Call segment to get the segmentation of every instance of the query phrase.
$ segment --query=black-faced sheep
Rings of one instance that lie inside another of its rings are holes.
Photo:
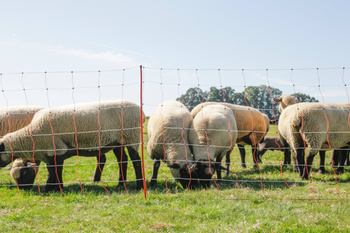
[[[215,163],[215,159],[219,158],[218,161],[221,161],[222,157],[230,153],[237,139],[237,124],[233,113],[231,109],[224,105],[208,105],[196,114],[191,125],[191,129],[189,133],[189,143],[191,144],[192,152],[194,156],[197,172],[200,182],[204,186],[209,186],[213,175],[217,170],[218,179],[221,179],[221,163],[219,164]]]
[[[188,133],[192,121],[192,117],[186,106],[179,102],[175,101],[168,101],[158,106],[148,121],[148,126],[147,130],[149,139],[147,146],[147,150],[150,156],[154,161],[152,178],[151,182],[151,186],[157,185],[157,175],[161,160],[165,162],[169,168],[175,180],[179,181],[184,188],[191,186],[196,184],[196,180],[189,178],[194,178],[195,174],[191,173],[191,166],[193,166],[193,159],[188,141]]]
[[[349,112],[348,103],[301,103],[287,106],[282,112],[279,119],[278,129],[280,134],[283,145],[289,144],[297,161],[299,173],[302,178],[306,179],[310,176],[311,166],[315,155],[319,152],[323,152],[330,149],[330,147],[336,149],[350,145],[350,138],[348,133],[350,129],[348,122]],[[309,152],[307,156],[307,160],[305,165],[304,150],[304,142],[309,148]]]
[[[7,133],[15,131],[24,127],[28,125],[31,121],[35,113],[43,108],[39,106],[9,106],[11,107],[1,108],[0,111],[0,136],[2,137]],[[34,162],[24,161],[20,159],[14,160],[14,165],[18,167],[24,168],[22,169],[18,168],[10,172],[11,176],[16,180],[18,184],[24,184],[19,186],[20,188],[27,189],[31,188],[34,181],[35,175],[39,167],[34,168]],[[31,174],[30,177],[26,175]],[[11,169],[11,167],[6,169]],[[32,175],[34,172],[34,177]],[[38,163],[39,166],[39,160]]]
[[[206,102],[196,106],[191,112],[192,117],[195,117],[198,112],[204,107],[208,105],[223,105],[229,107],[232,111],[236,121],[238,133],[236,142],[240,151],[242,167],[246,167],[244,145],[252,145],[252,150],[253,164],[257,167],[258,158],[256,156],[256,149],[258,144],[266,134],[267,128],[263,114],[255,108],[244,106],[236,105],[228,103],[218,102]],[[230,161],[228,155],[226,158],[227,172],[228,175]]]
[[[276,98],[273,100],[279,103],[279,107],[278,110],[280,114],[281,114],[284,109],[289,106],[296,104],[296,102],[294,98],[292,96],[284,94],[278,98]],[[319,173],[325,173],[325,160],[326,152],[325,150],[321,150],[319,151],[320,157],[320,164]],[[338,152],[341,156],[343,154],[339,151],[335,150],[335,153],[338,154]],[[296,161],[293,162],[295,162],[294,165],[294,170],[296,170],[295,165]],[[289,147],[288,143],[287,145],[286,143],[285,147]],[[295,156],[293,156],[294,161],[295,159]],[[282,142],[285,142],[285,140],[282,140]],[[345,164],[341,164],[342,167]],[[285,160],[286,162],[286,157]],[[343,161],[342,159],[341,161]],[[289,160],[290,162],[290,159]]]
[[[269,150],[273,151],[276,150],[281,150],[284,154],[284,163],[282,164],[286,165],[291,164],[291,157],[290,148],[283,147],[280,138],[277,137],[267,136],[259,143],[259,148],[257,154],[257,156],[261,159],[264,154]]]
[[[127,147],[129,155],[133,162],[136,175],[138,189],[142,189],[142,182],[141,161],[138,152],[140,137],[140,108],[137,104],[127,101],[105,101],[101,102],[80,104],[65,106],[49,109],[44,109],[37,112],[28,126],[6,135],[0,141],[0,167],[4,167],[12,161],[12,149],[14,153],[14,158],[21,158],[25,160],[31,160],[33,157],[33,143],[31,139],[32,134],[35,144],[35,153],[34,157],[35,161],[43,161],[47,164],[47,168],[49,173],[46,186],[44,191],[59,190],[62,182],[62,177],[63,161],[68,158],[77,154],[76,138],[79,143],[78,154],[85,156],[100,156],[113,149],[117,156],[121,154],[121,146]],[[73,120],[73,113],[75,113],[75,124]],[[77,133],[74,132],[76,127]],[[126,169],[126,165],[122,168]],[[126,170],[124,175],[126,178]]]

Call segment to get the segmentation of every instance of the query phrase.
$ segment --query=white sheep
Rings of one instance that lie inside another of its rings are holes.
[[[349,111],[349,103],[300,103],[298,104],[291,105],[283,109],[279,119],[278,128],[283,145],[289,144],[297,161],[299,173],[302,178],[306,179],[310,176],[311,167],[314,157],[319,152],[324,152],[329,149],[328,140],[332,149],[336,149],[350,145],[350,139],[349,132],[350,128],[348,123]],[[304,149],[304,142],[309,148],[309,152],[307,156],[307,166],[305,166]]]
[[[191,156],[191,152],[188,141],[188,132],[192,121],[192,117],[186,106],[179,102],[175,101],[168,101],[158,106],[149,119],[147,129],[149,140],[147,146],[147,150],[150,156],[154,161],[151,186],[157,185],[157,175],[161,160],[166,163],[175,179],[180,182],[183,187],[186,188],[190,185],[195,185],[196,181],[192,179],[195,175],[191,173],[191,167],[193,164],[193,157]]]
[[[215,163],[215,159],[221,160],[225,155],[230,153],[236,142],[238,133],[236,121],[233,112],[229,107],[222,105],[208,105],[196,114],[191,125],[191,129],[189,133],[189,142],[191,145],[193,155],[196,162],[197,174],[200,179],[200,183],[204,186],[209,186],[211,177],[212,177],[216,170],[217,172],[218,179],[221,179],[221,165]]]
[[[122,146],[126,146],[135,168],[138,189],[142,188],[142,180],[141,163],[138,151],[140,139],[140,108],[137,104],[127,101],[115,100],[117,101],[108,101],[71,105],[41,110],[36,113],[28,126],[6,135],[0,141],[0,167],[4,167],[12,161],[12,149],[14,152],[14,158],[21,158],[27,160],[31,160],[33,156],[33,143],[31,137],[32,134],[35,144],[35,152],[34,159],[45,162],[49,173],[45,189],[46,191],[59,190],[62,182],[62,175],[63,161],[68,158],[77,154],[76,136],[78,143],[78,153],[84,156],[99,156],[113,149],[117,157],[121,155]],[[75,123],[74,125],[73,114],[75,115]],[[125,179],[127,173],[123,173]],[[74,132],[76,126],[77,134]]]
[[[236,142],[240,152],[242,167],[246,167],[244,145],[252,145],[252,154],[254,167],[257,167],[258,158],[256,156],[256,151],[258,143],[261,141],[266,134],[267,130],[267,125],[264,118],[262,113],[256,109],[251,107],[245,106],[236,105],[228,103],[220,102],[206,102],[196,106],[191,112],[192,117],[195,117],[198,112],[205,106],[210,105],[223,105],[229,107],[232,111],[236,121],[238,133]],[[227,175],[229,170],[230,161],[228,156],[226,156]]]

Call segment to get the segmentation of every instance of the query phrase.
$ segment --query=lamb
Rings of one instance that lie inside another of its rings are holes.
[[[309,178],[312,164],[315,155],[319,152],[325,153],[325,150],[329,149],[328,139],[332,149],[336,149],[350,145],[350,135],[347,133],[350,129],[348,122],[349,112],[348,103],[298,103],[284,108],[280,116],[279,121],[278,128],[283,145],[289,144],[297,161],[297,163],[299,174],[303,179]],[[309,152],[307,156],[307,163],[305,166],[304,151],[304,141],[309,148]]]
[[[151,186],[155,186],[157,183],[157,175],[161,160],[166,163],[175,179],[185,188],[196,185],[195,175],[191,170],[194,161],[191,152],[188,141],[188,131],[192,121],[192,117],[186,106],[179,102],[175,101],[168,101],[158,106],[148,121],[148,126],[147,130],[149,139],[147,146],[147,150],[150,157],[154,160],[152,177],[151,182]]]
[[[208,105],[223,105],[231,109],[236,120],[238,133],[236,142],[240,151],[242,167],[246,168],[245,158],[245,154],[244,145],[251,145],[252,147],[253,166],[257,167],[258,158],[256,156],[256,148],[258,144],[266,134],[267,130],[267,125],[263,116],[261,112],[254,108],[245,106],[236,105],[228,103],[220,102],[206,102],[196,106],[191,112],[192,117],[195,117],[198,112],[204,107]],[[230,162],[229,156],[226,155],[226,159],[227,173],[228,175]]]
[[[216,170],[217,172],[218,179],[221,179],[221,165],[214,163],[215,159],[221,160],[223,157],[231,152],[237,139],[238,134],[236,120],[232,111],[228,106],[222,105],[206,105],[195,116],[191,125],[191,129],[189,133],[189,143],[191,144],[192,152],[194,156],[198,176],[200,179],[200,183],[204,186],[209,186],[211,177],[212,177]]]
[[[116,101],[108,101],[71,105],[41,110],[36,113],[28,126],[6,135],[0,141],[0,167],[4,167],[11,162],[12,152],[10,148],[10,142],[14,153],[14,158],[21,158],[25,160],[30,160],[33,156],[32,150],[33,144],[31,138],[32,134],[35,144],[35,150],[34,159],[45,162],[49,173],[46,186],[44,191],[56,191],[61,189],[63,162],[66,159],[77,154],[76,136],[79,143],[78,153],[84,156],[98,156],[104,154],[113,149],[117,157],[120,156],[122,147],[126,146],[135,168],[137,183],[137,190],[142,188],[142,181],[141,162],[138,152],[140,137],[140,107],[136,104],[129,101]],[[72,118],[74,111],[77,134],[75,132],[75,126]]]

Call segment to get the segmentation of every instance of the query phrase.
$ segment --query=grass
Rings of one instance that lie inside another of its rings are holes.
[[[168,169],[162,163],[159,172],[159,185],[154,188],[147,186],[147,199],[142,191],[137,191],[133,167],[129,160],[127,189],[117,186],[118,170],[115,157],[110,152],[107,156],[107,163],[103,175],[103,183],[95,184],[91,183],[96,162],[95,158],[74,157],[66,160],[63,177],[65,184],[63,193],[40,193],[36,187],[28,191],[18,191],[7,170],[0,170],[0,228],[2,232],[84,232],[88,231],[105,232],[343,232],[350,231],[350,185],[349,187],[350,175],[347,167],[345,173],[338,176],[335,185],[335,176],[330,167],[326,168],[327,174],[317,174],[317,168],[320,161],[316,158],[311,181],[302,181],[291,167],[284,168],[281,175],[281,152],[268,152],[264,155],[260,173],[257,169],[252,168],[252,159],[247,146],[247,159],[250,163],[246,169],[241,169],[238,149],[234,148],[230,175],[222,181],[218,181],[218,187],[214,184],[208,189],[186,190],[174,182]],[[47,172],[44,164],[42,164],[37,179],[42,190],[45,184]],[[145,164],[147,185],[152,172],[152,163],[145,149]],[[271,127],[269,135],[274,137],[276,129]],[[327,151],[327,164],[331,156]],[[80,179],[84,193],[79,184]],[[237,188],[237,177],[240,182]]]

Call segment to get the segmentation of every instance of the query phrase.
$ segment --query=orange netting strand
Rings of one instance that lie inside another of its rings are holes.
[[[87,196],[82,186],[81,178],[80,177],[78,172],[79,158],[79,147],[77,135],[77,129],[75,116],[76,112],[75,106],[74,89],[74,76],[73,71],[71,71],[71,75],[72,89],[72,96],[74,108],[73,117],[73,121],[74,125],[75,135],[76,149],[77,157],[76,168],[76,172],[78,179],[80,187],[86,199]]]
[[[233,150],[234,145],[232,137],[230,130],[230,124],[229,119],[226,113],[225,115],[228,121],[228,132],[230,137],[231,145],[229,156],[230,156]],[[224,104],[226,102],[225,99],[225,91],[223,89],[222,85],[221,74],[220,69],[218,69],[220,85],[221,90],[223,94],[223,100]],[[234,166],[234,157],[233,155],[232,160],[233,168],[235,176],[237,181],[236,183],[238,188],[240,188],[239,184],[239,180]]]
[[[63,191],[62,189],[61,182],[58,175],[57,160],[57,149],[55,143],[54,131],[51,120],[51,109],[49,112],[49,122],[51,130],[52,137],[52,141],[54,149],[54,157],[55,169],[56,177],[58,182],[59,188],[61,192],[65,197],[66,199],[66,196]],[[50,110],[50,105],[48,89],[47,82],[47,72],[45,72],[45,82],[46,90],[48,105],[48,106]]]
[[[324,97],[321,91],[320,79],[319,74],[319,70],[317,67],[317,71],[318,85],[319,91],[322,97],[323,103],[323,112],[327,122],[327,142],[330,150],[332,150],[332,149],[329,138],[329,120],[325,111],[325,104]],[[333,162],[333,160],[331,161],[332,165],[332,170],[335,176],[335,181],[337,193],[341,196],[339,191],[338,188],[337,175],[334,169]]]
[[[127,190],[124,174],[123,169],[123,156],[127,156],[128,155],[124,155],[124,117],[123,119],[124,104],[123,100],[124,94],[124,83],[125,69],[123,69],[122,86],[122,94],[121,111],[121,150],[121,163],[120,161],[121,166],[120,167],[123,184],[126,192],[129,196],[128,188]],[[127,166],[127,163],[124,165]]]
[[[220,194],[220,189],[217,183],[213,173],[211,170],[211,162],[209,150],[210,145],[209,144],[209,138],[207,133],[207,129],[203,116],[203,111],[201,112],[202,116],[202,119],[205,133],[206,137],[207,145],[207,152],[209,164],[209,171],[214,182],[219,191],[219,196]],[[204,103],[204,94],[201,88],[200,87],[199,79],[198,74],[198,69],[196,69],[196,74],[198,85],[198,87],[202,95],[202,103]]]
[[[11,144],[11,137],[9,137],[9,146],[12,154],[11,159],[12,164],[14,161],[14,151]],[[21,198],[21,194],[19,186],[16,175],[16,172],[12,173],[14,174],[14,178],[16,183],[20,198]],[[6,115],[8,122],[9,129],[8,133],[11,133],[11,126],[8,111]]]
[[[293,71],[293,69],[291,69],[291,72],[290,79],[293,84],[293,88],[295,95],[297,107],[298,114],[301,119],[302,122],[300,130],[301,138],[302,138],[304,147],[303,146],[304,155],[305,167],[305,171],[306,171],[310,181],[311,187],[311,191],[312,189],[313,194],[315,194],[314,188],[312,187],[312,183],[311,176],[310,176],[307,168],[306,149],[306,141],[303,135],[304,129],[304,120],[303,116],[299,111],[299,102],[297,94],[295,89],[295,85],[292,79]]]
[[[256,139],[254,133],[254,125],[252,116],[251,111],[249,107],[250,107],[246,99],[246,85],[245,78],[244,69],[242,69],[242,73],[244,81],[244,98],[245,102],[248,107],[248,109],[250,116],[251,123],[252,129],[252,135],[254,143],[254,150],[253,155],[254,161],[261,175],[261,188],[263,191],[263,175],[261,170],[258,164],[256,157],[257,146]]]
[[[34,166],[35,176],[36,178],[37,176],[37,167],[35,161],[35,142],[33,136],[32,129],[32,125],[31,123],[32,119],[29,113],[30,112],[27,112],[27,116],[30,123],[29,122],[30,128],[30,134],[33,146],[33,153],[32,158]],[[22,71],[21,82],[21,83],[23,90],[26,102],[26,106],[28,107],[28,100],[25,87],[23,82],[23,78],[24,74]],[[44,196],[41,192],[40,188],[40,184],[37,178],[38,190],[38,191],[42,197],[42,201],[44,201]]]
[[[142,156],[141,160],[142,164],[143,182],[144,192],[144,196],[146,199],[147,195],[147,189],[145,177],[145,173],[144,154],[144,144],[143,125],[144,121],[143,110],[143,69],[141,64],[140,69],[140,117],[141,125],[140,123],[141,145],[141,152]]]
[[[162,105],[161,106],[161,115],[162,127],[163,145],[162,145],[164,154],[163,161],[165,165],[167,158],[167,154],[165,144],[166,144],[165,133],[164,128],[165,130],[163,115],[162,113],[164,100],[163,99],[163,84],[162,71],[162,67],[160,70],[160,81],[161,97],[161,101]],[[171,193],[170,189],[169,189],[167,184],[169,176],[169,174],[167,174],[167,178],[165,182],[166,190],[167,188],[167,193]]]
[[[102,145],[101,140],[101,130],[102,128],[100,120],[101,108],[101,95],[100,84],[100,80],[101,74],[99,70],[98,73],[98,81],[99,99],[99,104],[98,119],[99,131],[98,129],[99,142],[99,146],[98,163],[98,167],[100,171],[101,175],[101,185],[105,190],[107,192],[108,198],[109,200],[110,194],[108,190],[103,184],[103,172],[100,165],[101,161],[101,149]]]
[[[272,107],[272,111],[276,127],[276,134],[278,134],[277,121],[277,120],[274,109],[275,109],[274,104],[273,96],[272,91],[270,85],[268,74],[268,69],[266,69],[266,74],[268,86],[270,92]],[[285,182],[285,183],[289,189],[290,187],[283,173],[283,162],[282,156],[283,158],[283,153],[281,147],[281,146],[277,141],[277,136],[275,139],[275,142],[278,146],[279,150],[281,154],[281,164],[280,171],[281,175]]]

